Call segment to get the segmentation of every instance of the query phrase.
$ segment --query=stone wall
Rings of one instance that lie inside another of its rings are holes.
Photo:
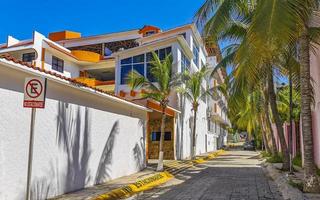
[[[151,137],[152,131],[160,132],[161,130],[161,120],[150,120],[149,125],[150,128],[148,140],[148,146],[149,148],[148,153],[149,159],[158,159],[159,153],[159,141],[151,141]],[[166,126],[165,131],[168,132],[170,131],[171,133],[171,141],[164,141],[164,147],[163,145],[164,151],[164,159],[174,159],[174,146],[173,148],[174,142],[173,122],[173,118],[169,117],[167,117]]]

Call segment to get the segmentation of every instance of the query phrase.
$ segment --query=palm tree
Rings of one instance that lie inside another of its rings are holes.
[[[272,151],[271,151],[273,156],[277,156],[278,152],[276,142],[271,123],[270,115],[269,100],[268,102],[269,96],[266,87],[265,87],[263,91],[264,95],[264,105],[265,119],[267,127],[271,136],[272,146]]]
[[[133,71],[130,73],[128,78],[129,84],[133,90],[136,89],[143,89],[146,91],[140,95],[144,98],[149,98],[154,100],[160,103],[162,117],[161,122],[161,132],[159,150],[159,158],[158,162],[157,171],[163,171],[163,153],[164,155],[163,149],[165,129],[166,115],[166,110],[169,104],[169,99],[170,95],[174,90],[180,83],[178,75],[174,76],[172,72],[172,56],[168,55],[162,62],[157,55],[153,51],[153,60],[151,63],[152,67],[150,72],[154,80],[154,82],[146,78],[142,75],[137,72]]]
[[[283,1],[271,0],[269,1],[260,1],[263,6],[257,6],[255,18],[255,26],[251,27],[251,33],[248,37],[252,45],[256,46],[263,41],[266,45],[264,47],[264,52],[271,57],[282,51],[290,44],[299,42],[300,81],[301,95],[301,109],[302,129],[304,149],[304,192],[319,192],[320,190],[319,181],[316,175],[316,168],[314,163],[312,125],[311,105],[312,99],[312,87],[310,81],[310,45],[311,41],[319,39],[319,28],[315,28],[309,26],[312,15],[318,8],[319,0],[293,0]],[[260,56],[256,54],[255,56]]]
[[[287,51],[288,47],[295,43],[300,39],[300,49],[301,77],[300,81],[301,85],[302,108],[301,117],[302,115],[303,133],[305,158],[305,176],[304,191],[316,191],[319,184],[315,181],[315,169],[313,157],[313,153],[311,117],[311,96],[310,73],[310,39],[319,38],[319,30],[313,29],[309,27],[310,16],[313,10],[317,10],[319,0],[296,0],[280,1],[276,0],[260,1],[253,0],[243,1],[221,0],[223,1],[213,0],[207,0],[197,14],[199,21],[207,21],[205,28],[206,32],[212,34],[214,38],[224,29],[222,28],[236,18],[246,22],[244,15],[251,7],[250,23],[246,34],[237,51],[236,58],[236,64],[245,64],[246,68],[251,71],[255,72],[249,80],[250,82],[255,81],[258,77],[257,72],[261,71],[256,67],[266,62],[269,66],[273,66],[274,58],[279,56],[283,52]],[[276,109],[272,109],[276,124],[279,124],[279,117],[277,116]],[[272,94],[270,105],[274,108],[276,107],[275,103],[275,99]],[[277,127],[279,133],[282,131],[279,125]],[[213,14],[212,18],[209,17]]]
[[[210,88],[204,89],[203,84],[206,80],[207,76],[210,71],[207,67],[203,67],[199,71],[192,73],[188,71],[186,71],[182,74],[184,86],[181,86],[178,90],[181,94],[185,96],[191,102],[192,106],[192,110],[194,114],[193,121],[192,142],[192,146],[191,159],[195,159],[196,153],[196,131],[197,113],[201,98],[202,99],[207,98],[208,95],[212,96],[213,94],[214,88]]]
[[[314,161],[313,141],[312,124],[312,114],[311,110],[312,96],[312,87],[310,81],[310,42],[308,34],[305,30],[301,37],[300,44],[300,61],[301,65],[300,69],[301,73],[300,76],[301,98],[301,108],[302,130],[303,137],[304,155],[304,191],[309,192],[320,192],[319,180],[316,174],[316,167]]]
[[[245,101],[243,93],[242,93],[248,85],[252,87],[258,83],[264,82],[267,77],[264,75],[269,74],[269,100],[274,121],[275,121],[284,157],[283,170],[289,170],[289,156],[284,135],[281,119],[277,110],[275,94],[273,87],[273,65],[269,63],[274,62],[274,56],[270,56],[270,53],[266,53],[263,42],[259,43],[259,47],[257,43],[251,41],[250,35],[252,38],[253,32],[259,24],[254,21],[256,17],[256,11],[258,6],[267,6],[259,1],[259,3],[254,0],[249,1],[236,1],[226,0],[220,1],[212,0],[208,0],[197,13],[198,21],[208,20],[204,28],[206,35],[218,40],[225,39],[231,40],[233,42],[228,49],[227,61],[220,62],[228,64],[232,63],[234,67],[231,91],[235,96],[238,101]],[[209,20],[206,18],[214,9],[215,11],[214,15]],[[269,12],[265,15],[271,18]],[[265,8],[270,10],[270,7]]]

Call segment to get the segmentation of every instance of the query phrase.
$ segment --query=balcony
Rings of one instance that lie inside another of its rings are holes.
[[[114,80],[104,81],[98,80],[94,78],[80,77],[79,77],[75,79],[75,80],[85,84],[92,87],[95,87],[102,90],[106,92],[114,93],[115,87],[115,82]]]
[[[216,104],[215,105],[214,103],[213,108],[207,108],[207,118],[214,122],[218,123],[224,126],[230,125],[229,124],[226,114],[226,110],[223,108],[222,108]]]
[[[97,53],[83,50],[72,50],[71,52],[73,56],[74,56],[80,61],[88,62],[92,62],[96,63],[100,61],[101,59],[101,55]]]

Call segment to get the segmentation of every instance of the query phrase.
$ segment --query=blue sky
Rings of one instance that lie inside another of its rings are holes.
[[[157,26],[164,30],[170,28],[192,22],[194,14],[205,0],[111,0],[79,0],[75,1],[67,0],[33,0],[29,1],[23,0],[6,0],[1,3],[1,9],[0,16],[2,20],[0,34],[0,43],[6,42],[7,35],[11,35],[21,40],[31,38],[34,29],[41,33],[46,35],[51,32],[63,30],[69,30],[81,32],[84,35],[92,35],[139,28],[146,24]]]

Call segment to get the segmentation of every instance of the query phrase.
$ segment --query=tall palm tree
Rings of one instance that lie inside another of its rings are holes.
[[[262,7],[266,6],[269,12],[271,8],[263,4],[259,1],[251,0],[238,1],[226,0],[221,1],[213,0],[207,0],[197,14],[198,21],[208,20],[204,28],[206,35],[218,40],[225,39],[231,40],[233,43],[228,50],[229,54],[225,57],[228,61],[220,62],[223,64],[227,64],[232,63],[234,67],[233,74],[233,79],[231,88],[231,92],[237,96],[238,101],[245,101],[243,93],[242,93],[248,85],[253,86],[260,82],[264,82],[265,78],[268,78],[264,75],[271,71],[273,75],[272,69],[274,66],[270,63],[274,62],[274,56],[270,56],[270,53],[266,53],[263,42],[257,43],[252,42],[249,36],[254,35],[253,30],[257,30],[256,26],[260,24],[254,21],[257,17],[255,12],[258,6]],[[277,131],[280,137],[280,141],[284,157],[283,170],[289,170],[289,156],[284,135],[281,119],[277,110],[276,102],[276,98],[268,98],[272,109],[273,118],[277,126]],[[269,78],[269,97],[276,97],[273,88],[273,77]],[[215,9],[215,12],[209,20],[205,17],[210,16]],[[272,18],[268,12],[265,17]],[[273,47],[275,45],[269,45]]]
[[[304,149],[304,191],[309,192],[319,192],[320,190],[319,181],[316,175],[316,168],[314,163],[312,125],[311,105],[312,99],[312,87],[310,81],[310,46],[311,40],[319,39],[319,28],[310,27],[310,22],[313,12],[318,9],[319,0],[293,0],[283,1],[271,0],[269,1],[261,1],[261,7],[257,6],[255,22],[256,25],[251,27],[251,35],[247,35],[252,45],[256,46],[263,41],[265,43],[264,50],[271,57],[282,51],[287,45],[299,41],[300,82],[301,94],[301,109],[302,129]]]
[[[259,72],[256,67],[261,63],[266,62],[273,67],[273,59],[283,52],[287,51],[288,46],[296,42],[300,39],[301,86],[302,108],[301,117],[302,115],[303,133],[305,158],[305,176],[304,191],[315,191],[318,184],[315,177],[315,170],[313,157],[313,153],[311,117],[311,104],[310,65],[310,39],[314,38],[315,32],[320,32],[314,28],[312,32],[309,26],[309,22],[312,11],[318,9],[319,0],[294,0],[282,1],[274,0],[262,1],[250,0],[246,1],[218,0],[207,0],[198,12],[198,19],[208,20],[204,30],[214,35],[222,30],[224,25],[228,24],[234,17],[243,19],[243,13],[247,12],[250,5],[253,10],[251,17],[251,22],[245,37],[238,48],[236,59],[240,65],[245,63],[247,69],[254,69],[254,72]],[[249,81],[253,81],[257,79],[257,74],[253,74]],[[275,98],[270,97],[273,102],[269,103],[275,108]],[[273,109],[273,114],[277,116],[276,109]],[[208,19],[213,12],[215,13],[212,18]],[[282,131],[277,125],[278,133]],[[274,116],[277,121],[280,117]],[[275,123],[279,125],[279,120]]]
[[[266,87],[265,87],[263,92],[264,94],[264,106],[265,118],[266,124],[268,128],[269,132],[271,136],[272,146],[272,151],[271,151],[273,156],[276,156],[278,153],[277,146],[274,133],[273,132],[272,126],[271,123],[270,114],[269,99],[268,101],[269,97]]]
[[[300,70],[301,72],[300,76],[301,98],[301,108],[302,130],[303,137],[304,157],[304,177],[305,175],[304,182],[304,191],[309,192],[320,192],[319,180],[316,174],[316,167],[314,161],[313,139],[312,126],[312,113],[311,109],[312,97],[312,87],[310,81],[311,77],[310,76],[310,40],[307,31],[304,31],[301,37],[300,44],[300,58],[301,66]]]
[[[178,76],[173,75],[172,70],[172,55],[165,56],[167,57],[162,61],[159,59],[158,55],[153,52],[153,60],[151,63],[152,67],[150,72],[154,80],[153,82],[137,72],[133,71],[130,73],[128,78],[129,84],[133,90],[136,89],[143,89],[147,92],[142,93],[142,98],[149,98],[154,100],[160,103],[162,117],[161,122],[161,132],[159,148],[159,158],[158,162],[157,171],[163,171],[163,158],[164,154],[163,149],[165,129],[166,115],[166,110],[169,104],[169,99],[170,95],[174,90],[175,88],[179,86],[180,82]]]
[[[191,102],[192,106],[192,110],[194,115],[193,118],[192,144],[192,146],[191,159],[195,159],[196,153],[196,130],[197,114],[198,108],[200,104],[200,100],[203,99],[207,98],[209,96],[213,96],[214,88],[208,88],[203,87],[203,83],[208,79],[206,79],[210,71],[207,67],[203,67],[199,71],[192,73],[188,71],[186,71],[182,74],[184,86],[182,86],[178,89],[178,93],[179,92],[183,95]]]

